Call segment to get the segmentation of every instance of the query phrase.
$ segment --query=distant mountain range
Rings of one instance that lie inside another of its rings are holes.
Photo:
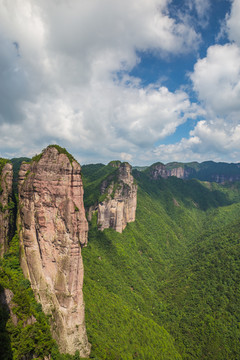
[[[232,182],[240,180],[240,163],[230,163],[220,162],[206,161],[201,163],[195,162],[184,163],[178,162],[172,162],[165,165],[160,162],[158,162],[148,167],[133,167],[133,169],[144,172],[148,173],[151,178],[156,179],[160,177],[167,178],[171,176],[175,176],[182,179],[197,179],[203,181],[207,181],[220,183],[224,183],[228,181]]]

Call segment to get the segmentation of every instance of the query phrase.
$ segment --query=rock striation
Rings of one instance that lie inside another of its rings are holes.
[[[154,164],[151,166],[150,173],[150,177],[155,180],[159,179],[161,177],[166,179],[167,178],[173,176],[183,179],[188,179],[192,175],[194,174],[194,170],[190,168],[185,168],[182,166],[178,166],[171,168],[169,168],[165,165],[159,162],[159,163]]]
[[[107,228],[112,228],[121,233],[126,228],[127,223],[135,221],[136,208],[137,204],[137,186],[134,181],[131,171],[131,167],[128,163],[112,162],[111,165],[117,168],[114,178],[111,176],[102,182],[101,187],[101,195],[105,195],[105,199],[89,208],[89,219],[91,219],[93,212],[98,211],[98,226],[101,231]]]
[[[36,297],[41,304],[45,313],[50,315],[53,336],[59,344],[60,351],[74,354],[77,349],[82,357],[88,357],[90,350],[85,327],[85,316],[83,296],[83,263],[80,249],[87,244],[88,228],[83,201],[83,188],[81,176],[81,167],[64,149],[56,146],[49,146],[37,157],[29,163],[22,163],[19,174],[19,203],[18,226],[20,238],[21,254],[21,265],[25,275],[30,281]]]
[[[1,258],[6,251],[8,246],[8,241],[10,237],[11,230],[12,206],[12,193],[13,173],[12,164],[8,162],[4,163],[0,167],[0,256]],[[2,158],[2,162],[4,161]]]

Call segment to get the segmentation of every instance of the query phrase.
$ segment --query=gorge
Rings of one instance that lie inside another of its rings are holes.
[[[16,167],[17,162],[1,159],[0,218],[1,251],[0,270],[0,357],[4,359],[43,359],[64,360],[85,358],[100,359],[183,359],[200,358],[237,359],[240,353],[238,338],[239,297],[237,288],[239,272],[240,204],[239,164],[195,163],[186,164],[178,163],[165,164],[158,163],[141,170],[132,168],[128,163],[113,161],[106,165],[100,164],[80,166],[66,150],[56,145],[50,145],[40,154],[27,161],[22,162],[18,177],[18,195],[12,193],[13,174],[12,165]],[[18,230],[14,236],[14,220]]]

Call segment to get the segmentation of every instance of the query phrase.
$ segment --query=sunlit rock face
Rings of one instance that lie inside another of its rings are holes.
[[[205,161],[207,162],[199,163],[195,162],[189,163],[179,163],[173,162],[165,165],[159,162],[152,165],[149,170],[149,175],[152,179],[156,180],[160,178],[167,178],[173,176],[184,180],[189,179],[197,179],[202,181],[206,181],[215,182],[223,184],[227,182],[232,182],[240,180],[240,165],[231,163],[232,164],[224,163],[216,163],[212,161]]]
[[[127,223],[135,221],[136,208],[137,204],[137,186],[134,182],[133,177],[131,173],[131,166],[127,163],[119,163],[117,166],[118,168],[115,179],[109,182],[109,178],[101,184],[101,193],[106,195],[105,200],[93,206],[89,210],[89,218],[91,218],[93,212],[96,211],[98,212],[98,226],[101,231],[107,228],[112,228],[121,233],[126,228]]]
[[[188,179],[194,172],[195,171],[189,168],[186,169],[186,168],[180,166],[175,168],[169,169],[163,164],[162,163],[158,163],[156,164],[155,164],[151,167],[150,176],[152,179],[156,180],[160,178],[161,177],[166,179],[167,178],[171,176],[174,176],[178,178],[184,179]]]
[[[51,315],[51,324],[53,337],[57,340],[61,351],[73,354],[79,349],[81,357],[87,357],[90,352],[90,345],[88,341],[85,326],[83,292],[83,263],[81,253],[81,247],[87,245],[88,228],[83,201],[83,188],[81,176],[81,167],[76,161],[72,160],[64,153],[60,153],[56,147],[48,147],[43,152],[40,158],[30,163],[22,163],[19,174],[19,207],[18,224],[21,246],[21,263],[25,276],[29,278],[36,297],[41,303],[45,313]]]
[[[8,242],[11,236],[10,234],[11,230],[11,222],[12,212],[9,204],[12,199],[12,192],[13,174],[12,163],[6,163],[0,172],[0,256],[1,258],[6,251],[8,246]]]

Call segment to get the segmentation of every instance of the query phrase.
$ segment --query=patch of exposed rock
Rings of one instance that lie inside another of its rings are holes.
[[[18,226],[20,235],[21,255],[21,264],[25,275],[30,281],[36,297],[41,304],[45,313],[51,315],[51,324],[53,337],[57,340],[61,352],[66,352],[72,354],[79,350],[81,357],[87,357],[90,352],[90,346],[88,342],[85,325],[85,310],[83,298],[83,263],[81,253],[81,247],[87,244],[88,227],[83,202],[83,190],[80,165],[53,146],[49,146],[36,161],[22,164],[19,173],[19,205]]]
[[[175,168],[170,169],[165,165],[161,163],[157,163],[153,165],[152,166],[150,172],[150,177],[155,180],[159,179],[161,177],[166,179],[167,178],[171,176],[174,176],[178,178],[184,179],[188,179],[194,172],[194,170],[190,168],[185,168],[181,166],[179,166]]]
[[[112,228],[121,233],[126,228],[127,223],[135,221],[136,208],[137,204],[137,186],[134,181],[131,171],[131,166],[127,163],[119,163],[111,165],[118,168],[115,179],[110,178],[103,181],[101,185],[101,195],[105,194],[105,200],[89,208],[89,220],[91,219],[93,212],[98,211],[98,225],[100,230],[103,230],[107,228]]]
[[[8,245],[8,241],[10,237],[11,227],[11,219],[12,213],[11,208],[9,205],[12,198],[12,190],[13,174],[12,163],[6,163],[3,167],[0,173],[0,258],[6,252]]]
[[[149,175],[152,179],[156,180],[160,178],[164,178],[165,179],[169,177],[174,176],[181,179],[198,179],[202,181],[207,181],[214,182],[222,184],[229,182],[240,181],[240,175],[239,164],[217,163],[210,161],[205,162],[201,163],[194,162],[190,163],[179,163],[175,162],[169,163],[165,165],[159,162],[152,165],[149,170]]]

